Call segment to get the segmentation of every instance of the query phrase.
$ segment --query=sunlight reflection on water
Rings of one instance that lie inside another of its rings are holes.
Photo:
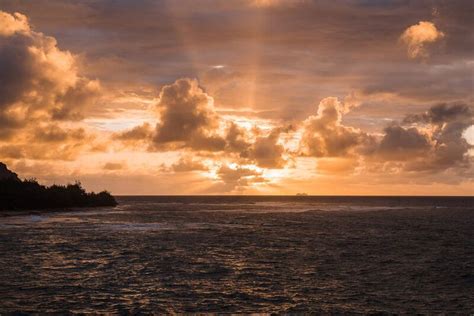
[[[468,207],[400,206],[350,205],[295,202],[217,203],[158,203],[151,198],[139,200],[121,198],[121,207],[4,217],[0,218],[0,312],[93,312],[97,313],[180,312],[362,312],[414,313],[471,312],[474,308],[471,298],[474,286],[473,208]]]

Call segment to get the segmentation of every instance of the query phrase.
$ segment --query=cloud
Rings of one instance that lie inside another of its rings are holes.
[[[318,157],[336,157],[350,155],[358,149],[363,150],[359,147],[370,144],[371,138],[367,134],[355,128],[343,125],[342,122],[342,115],[350,109],[334,97],[329,97],[322,100],[318,106],[318,111],[316,116],[311,116],[303,122],[303,134],[300,144],[300,152],[304,155]]]
[[[113,171],[120,170],[124,168],[124,167],[123,163],[108,162],[104,164],[103,168],[104,170]]]
[[[469,144],[463,135],[465,130],[474,124],[474,112],[471,106],[463,104],[439,104],[422,113],[407,115],[401,123],[396,123],[385,128],[383,136],[373,156],[383,162],[397,161],[402,162],[396,166],[399,171],[420,172],[429,172],[433,173],[440,172],[450,169],[457,170],[466,170],[472,167],[473,158],[469,153],[473,146]]]
[[[153,134],[153,127],[148,123],[143,123],[143,124],[124,131],[115,133],[112,137],[112,141],[119,141],[123,144],[128,147],[149,147]]]
[[[462,122],[467,126],[472,125],[473,121],[474,113],[473,107],[466,104],[440,104],[432,107],[427,111],[421,114],[412,114],[407,116],[404,120],[405,123],[430,123],[438,125],[451,122]]]
[[[247,131],[240,127],[236,124],[234,122],[230,122],[227,129],[225,137],[226,143],[226,150],[229,152],[235,152],[240,153],[240,157],[248,157],[248,151],[251,145]]]
[[[407,128],[397,125],[389,126],[384,129],[384,135],[379,145],[377,153],[386,160],[409,160],[409,159],[423,154],[427,152],[431,149],[432,145],[429,135],[426,134],[413,127]]]
[[[4,145],[0,146],[0,157],[4,159],[20,159],[25,157],[25,155],[22,147],[14,144],[6,144],[8,145]]]
[[[70,161],[87,152],[97,149],[96,135],[87,131],[82,127],[66,127],[56,122],[46,123],[38,123],[37,126],[31,126],[15,133],[14,137],[7,142],[0,140],[0,159],[20,159],[43,160],[59,160]]]
[[[318,173],[356,176],[369,174],[371,184],[388,174],[397,174],[397,181],[444,181],[447,173],[459,179],[469,180],[473,149],[462,138],[471,117],[473,19],[469,11],[470,1],[412,2],[409,7],[403,2],[352,1],[340,2],[305,1],[304,5],[291,5],[302,1],[194,1],[162,2],[138,1],[139,5],[122,0],[111,6],[109,2],[83,2],[65,5],[63,1],[29,1],[3,0],[2,9],[26,13],[32,23],[22,14],[0,12],[0,156],[17,159],[77,159],[78,174],[93,162],[100,183],[106,161],[135,161],[124,172],[130,172],[136,166],[151,179],[163,163],[168,164],[167,179],[181,178],[185,190],[191,177],[201,180],[215,172],[171,173],[200,168],[199,158],[212,169],[223,164],[234,170],[241,168],[266,175],[280,175],[295,171],[291,162],[299,158],[308,162],[298,173],[310,177],[306,170],[317,166]],[[427,63],[414,63],[394,47],[398,39],[414,58],[426,58],[433,46],[443,43],[443,54],[437,54]],[[99,161],[91,145],[100,138],[106,139],[109,152]],[[102,102],[100,119],[109,120],[107,124],[89,123],[97,118],[81,122],[81,117],[97,114],[93,105]],[[176,163],[174,172],[168,159],[179,154],[192,159]],[[182,84],[173,81],[183,75],[201,77],[201,82],[186,78]],[[310,107],[314,99],[323,100],[317,113]],[[139,125],[115,134],[107,129]],[[288,133],[280,127],[292,124],[300,129]],[[89,137],[99,124],[101,129],[94,141]],[[170,184],[159,189],[169,192],[179,189]],[[39,30],[51,30],[56,38],[41,34]],[[342,99],[343,95],[354,90],[362,92]],[[331,105],[325,96],[340,96]],[[437,8],[437,16],[430,17],[432,5]],[[140,118],[132,117],[132,110],[140,111]],[[146,157],[150,162],[138,162],[138,157]],[[428,107],[446,101],[447,106]],[[286,168],[282,170],[262,170],[258,168]],[[69,166],[74,163],[67,161],[57,165]],[[102,85],[90,78],[100,77]],[[85,53],[79,60],[75,53]],[[81,139],[81,127],[86,137]]]
[[[224,132],[225,123],[214,110],[213,99],[200,87],[196,79],[181,78],[171,84],[163,86],[159,94],[158,101],[154,106],[154,114],[159,122],[153,127],[148,123],[115,134],[113,138],[123,141],[126,145],[147,144],[150,151],[166,151],[183,149],[190,150],[215,152],[225,150],[226,146],[234,149],[239,146],[238,134],[239,130],[231,125],[229,127],[230,134],[229,139],[232,143],[226,144]]]
[[[336,158],[322,158],[318,159],[317,164],[317,170],[319,174],[336,175],[334,174],[350,175],[354,169],[358,167],[359,163],[357,159],[352,158],[344,158],[338,157]]]
[[[248,130],[241,127],[229,119],[225,119],[216,112],[213,105],[213,98],[206,93],[198,84],[197,80],[184,78],[162,88],[155,108],[159,122],[153,130],[148,123],[129,130],[115,134],[114,138],[120,140],[126,144],[131,145],[143,143],[148,143],[148,151],[164,151],[183,150],[212,153],[221,153],[221,158],[225,157],[244,161],[248,163],[254,163],[258,166],[268,168],[283,168],[287,162],[283,157],[285,150],[284,146],[279,143],[280,135],[285,129],[275,128],[266,135],[262,134],[258,129]]]
[[[217,171],[217,175],[221,182],[218,186],[216,186],[211,190],[225,192],[235,191],[233,190],[239,191],[243,190],[247,187],[253,185],[251,184],[264,183],[268,181],[263,177],[262,172],[248,167],[242,166],[238,166],[234,167],[229,165],[222,165]]]
[[[51,124],[49,125],[41,125],[36,128],[33,133],[32,141],[39,142],[50,143],[65,142],[69,140],[74,141],[79,141],[83,140],[87,138],[84,128],[68,129],[62,129],[59,125],[55,124]]]
[[[214,109],[213,104],[213,99],[202,90],[199,86],[197,80],[189,79],[178,79],[174,84],[164,86],[161,90],[158,103],[156,105],[160,120],[155,129],[153,138],[153,142],[158,148],[164,146],[173,148],[186,147],[199,150],[223,150],[225,146],[225,141],[218,134],[219,123],[219,118]]]
[[[68,89],[65,94],[58,96],[57,103],[59,104],[51,111],[51,117],[55,120],[80,120],[84,118],[84,113],[99,97],[101,93],[101,87],[99,81],[94,80],[80,79],[73,89]]]
[[[410,58],[425,58],[429,56],[429,54],[426,48],[427,44],[433,43],[440,40],[445,36],[444,33],[437,29],[434,23],[425,21],[421,21],[417,24],[413,25],[409,27],[404,31],[400,37],[400,39],[407,47],[407,53]]]
[[[59,50],[55,39],[38,32],[32,30],[28,23],[26,16],[16,13],[11,15],[0,10],[0,70],[0,121],[0,135],[10,136],[17,130],[39,120],[77,120],[82,118],[83,112],[97,99],[100,89],[99,82],[82,77],[79,73],[76,57],[68,51]]]
[[[13,14],[9,14],[0,10],[0,36],[10,36],[18,32],[30,32],[30,27],[26,16],[22,14],[16,12]]]
[[[266,168],[280,168],[284,167],[287,161],[283,157],[284,152],[285,154],[285,149],[282,145],[278,143],[282,130],[279,128],[275,128],[268,136],[258,137],[256,138],[250,149],[249,158],[253,159],[259,167]]]
[[[468,168],[472,165],[473,157],[469,155],[469,152],[474,146],[468,143],[463,133],[470,127],[474,125],[474,111],[472,106],[465,104],[440,104],[432,107],[427,111],[418,115],[410,115],[405,118],[405,122],[424,126],[428,126],[431,130],[431,137],[433,145],[431,155],[423,157],[424,161],[413,165],[412,168],[419,170],[440,170],[457,167]]]
[[[200,161],[194,159],[190,157],[181,157],[177,162],[171,165],[171,170],[175,172],[180,172],[199,171],[208,171],[209,169],[207,166]]]
[[[79,155],[83,155],[89,147],[87,142],[64,142],[62,143],[57,143],[53,146],[48,146],[45,148],[45,143],[31,144],[24,143],[18,144],[12,144],[1,146],[0,144],[0,159],[19,159],[21,158],[35,160],[41,160],[72,161],[76,159]]]
[[[469,152],[474,146],[470,145],[464,136],[465,131],[474,124],[474,111],[471,105],[463,104],[441,104],[433,106],[423,113],[409,114],[400,122],[394,122],[384,128],[383,133],[366,133],[342,124],[342,115],[350,109],[337,99],[331,97],[322,100],[319,105],[317,115],[310,117],[303,122],[302,136],[300,143],[300,155],[318,157],[318,170],[323,173],[330,172],[336,173],[345,172],[358,168],[367,172],[381,172],[389,174],[397,173],[401,174],[423,172],[443,172],[449,169],[458,170],[466,170],[472,167],[473,158]]]
[[[319,174],[356,175],[396,174],[401,178],[415,173],[440,172],[452,169],[451,176],[458,170],[469,168],[472,159],[469,155],[470,146],[462,135],[472,123],[472,107],[462,104],[433,106],[428,111],[407,115],[399,122],[393,122],[381,131],[375,130],[369,132],[347,125],[345,117],[364,104],[367,96],[354,92],[341,101],[335,97],[324,98],[318,105],[317,113],[299,123],[295,121],[296,128],[273,125],[269,128],[244,128],[228,117],[224,118],[215,111],[212,97],[195,80],[184,78],[162,88],[154,110],[159,123],[154,127],[147,123],[127,131],[115,134],[114,138],[126,143],[145,145],[149,152],[180,151],[186,155],[163,171],[177,173],[199,170],[212,173],[212,165],[222,165],[215,173],[220,182],[208,190],[219,192],[242,191],[256,184],[268,182],[264,176],[265,169],[282,169],[300,156],[317,158],[317,169]],[[210,161],[211,165],[203,164],[199,159]],[[379,98],[376,102],[385,102],[385,98]]]
[[[249,1],[252,6],[264,8],[268,7],[285,6],[289,6],[298,4],[303,3],[306,1],[304,0],[249,0]]]

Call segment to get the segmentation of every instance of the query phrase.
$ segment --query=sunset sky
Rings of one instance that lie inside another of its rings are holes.
[[[94,1],[38,0],[32,1],[0,0],[0,159],[23,178],[34,178],[47,184],[80,180],[87,190],[108,190],[115,194],[293,194],[297,193],[343,195],[474,195],[474,108],[473,104],[474,50],[474,1],[372,0],[323,1],[309,0],[114,0]]]

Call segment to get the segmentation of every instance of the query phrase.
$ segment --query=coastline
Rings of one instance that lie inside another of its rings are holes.
[[[0,211],[0,218],[18,216],[39,215],[52,214],[72,212],[86,212],[99,209],[113,208],[116,206],[86,206],[84,207],[57,208],[32,209],[23,210],[8,210]]]

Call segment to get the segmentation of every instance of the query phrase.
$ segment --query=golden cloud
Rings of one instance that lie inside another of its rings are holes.
[[[429,54],[426,48],[427,44],[433,43],[443,38],[445,35],[444,33],[437,29],[434,23],[425,21],[420,21],[419,23],[411,26],[406,29],[400,37],[400,39],[407,47],[407,53],[410,58],[425,58],[429,56]]]
[[[354,154],[356,149],[361,149],[360,147],[369,145],[372,140],[369,135],[355,128],[348,126],[342,125],[342,114],[348,111],[349,107],[334,97],[329,97],[322,100],[319,104],[316,116],[311,116],[303,122],[303,134],[300,144],[300,152],[304,155],[318,157],[339,157]]]
[[[247,166],[234,166],[223,164],[217,171],[217,176],[221,182],[216,185],[212,190],[219,191],[227,192],[234,191],[239,191],[243,190],[247,187],[256,184],[260,183],[264,183],[268,181],[263,176],[262,172],[256,169],[251,168]]]
[[[26,16],[22,14],[16,12],[13,14],[9,14],[0,10],[0,36],[10,36],[18,32],[30,32],[30,27]]]
[[[199,85],[197,80],[184,78],[178,80],[172,84],[163,87],[159,96],[159,100],[155,106],[159,122],[154,129],[148,123],[115,134],[113,139],[118,139],[127,145],[131,145],[143,143],[148,144],[148,150],[155,151],[190,150],[216,153],[221,152],[235,158],[243,159],[250,163],[254,162],[259,166],[269,168],[282,168],[286,162],[282,157],[285,151],[284,147],[278,143],[283,130],[279,128],[274,130],[265,136],[256,134],[257,130],[249,131],[240,127],[234,122],[226,120],[216,113],[213,103],[213,98],[206,93]]]
[[[82,118],[83,111],[93,103],[99,95],[100,87],[99,82],[80,76],[75,56],[68,51],[59,50],[55,39],[38,32],[33,31],[28,23],[26,16],[16,13],[12,15],[0,10],[0,67],[2,71],[0,75],[0,136],[7,137],[12,135],[15,131],[33,122],[49,120],[77,120]]]

